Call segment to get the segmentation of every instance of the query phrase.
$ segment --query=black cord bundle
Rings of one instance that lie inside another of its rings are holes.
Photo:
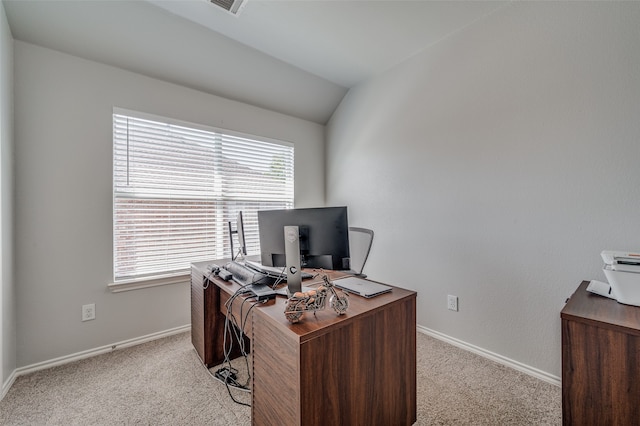
[[[244,316],[242,324],[239,323],[236,317],[233,313],[233,303],[238,296],[245,294],[250,290],[246,288],[257,282],[252,282],[241,286],[225,303],[227,311],[225,318],[223,345],[224,360],[222,366],[213,375],[207,368],[207,370],[215,379],[224,383],[230,396],[233,401],[241,405],[250,406],[250,404],[237,400],[231,392],[231,388],[246,392],[250,392],[249,384],[251,379],[250,368],[248,358],[248,354],[245,349],[244,330],[251,310],[256,306],[267,301],[257,301],[255,296],[246,297],[242,302],[240,306],[240,318],[243,319],[243,314],[244,304],[248,302],[252,304],[251,305]],[[247,369],[247,379],[244,384],[237,381],[238,370],[231,366],[231,355],[234,337],[240,346],[240,351],[245,360],[245,364]],[[213,267],[207,277],[204,289],[208,287],[213,276],[217,276],[220,269],[217,265],[212,265]],[[285,280],[285,268],[283,267],[281,274],[271,287],[274,289]]]
[[[245,403],[236,399],[231,392],[231,388],[237,389],[246,392],[250,392],[249,384],[251,379],[250,367],[243,337],[245,327],[251,311],[255,306],[265,302],[255,301],[255,296],[250,296],[243,299],[240,308],[240,319],[243,319],[243,312],[245,303],[252,303],[245,315],[241,325],[233,312],[233,303],[237,297],[247,293],[247,287],[255,283],[252,282],[241,286],[227,301],[225,305],[227,312],[225,320],[223,343],[224,359],[223,366],[214,373],[213,377],[224,383],[230,396],[233,401],[241,405],[250,406],[250,404]],[[232,367],[230,358],[233,347],[234,336],[240,347],[241,354],[244,358],[247,371],[247,379],[244,384],[237,381],[237,376],[238,370]]]

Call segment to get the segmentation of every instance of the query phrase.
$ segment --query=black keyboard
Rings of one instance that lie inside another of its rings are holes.
[[[273,279],[265,274],[255,271],[237,262],[233,261],[226,264],[224,268],[232,274],[232,279],[242,286],[245,286],[247,292],[251,293],[259,301],[265,301],[276,297],[276,293],[271,287],[274,281]]]
[[[231,273],[234,281],[241,285],[261,284],[268,285],[272,285],[273,280],[264,274],[251,269],[237,262],[233,261],[226,264],[224,267],[227,271]]]
[[[245,261],[245,264],[248,268],[261,273],[278,280],[287,280],[287,275],[284,267],[272,267],[263,265],[257,262],[251,261]],[[314,275],[310,273],[302,271],[301,274],[301,280],[310,279],[314,277]]]

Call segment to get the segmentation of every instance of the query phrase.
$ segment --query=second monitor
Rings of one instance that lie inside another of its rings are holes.
[[[261,264],[269,266],[286,267],[284,235],[283,231],[285,226],[299,226],[301,263],[302,268],[318,268],[338,270],[346,270],[350,269],[349,237],[347,207],[326,207],[324,208],[314,208],[258,211],[258,217],[261,257]]]

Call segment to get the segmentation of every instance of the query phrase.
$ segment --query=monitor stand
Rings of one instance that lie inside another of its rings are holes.
[[[299,226],[284,226],[284,233],[285,247],[286,267],[287,281],[289,296],[302,290],[302,285],[300,261]]]

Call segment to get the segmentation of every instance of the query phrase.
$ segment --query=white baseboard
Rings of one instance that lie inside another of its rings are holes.
[[[539,379],[556,386],[561,387],[561,378],[543,371],[484,349],[422,326],[418,325],[417,330],[422,333],[443,341],[501,364]]]
[[[37,371],[65,364],[106,353],[116,350],[134,346],[176,334],[189,331],[192,325],[188,324],[183,326],[170,329],[127,340],[72,354],[46,361],[15,369],[3,385],[0,400],[5,396],[17,377]]]
[[[191,330],[190,324],[171,329],[115,343],[65,356],[15,369],[3,385],[0,400],[2,400],[13,384],[17,377],[37,371],[65,364],[120,349],[137,345]],[[486,350],[422,326],[418,325],[417,331],[494,361],[554,385],[561,386],[561,379],[546,372]]]

